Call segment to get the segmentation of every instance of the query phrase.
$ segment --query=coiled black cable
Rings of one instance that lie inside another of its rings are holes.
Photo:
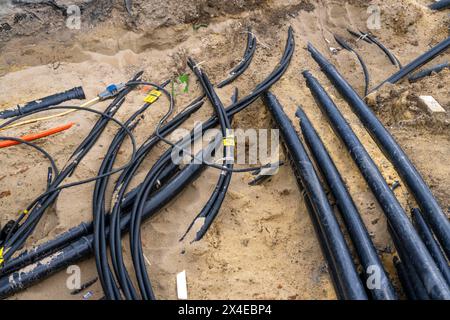
[[[220,82],[216,87],[221,88],[229,84],[238,78],[242,74],[243,74],[250,64],[256,51],[256,38],[252,31],[250,26],[247,31],[248,35],[247,41],[247,45],[242,59],[229,73],[229,77]]]

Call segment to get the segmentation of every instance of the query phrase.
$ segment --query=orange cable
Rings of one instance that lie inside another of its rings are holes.
[[[63,131],[70,129],[75,123],[72,122],[68,123],[68,124],[50,129],[37,133],[22,136],[22,137],[19,138],[26,141],[31,141],[50,136]],[[3,148],[12,146],[20,144],[20,142],[11,140],[7,140],[3,141],[0,141],[0,148]]]

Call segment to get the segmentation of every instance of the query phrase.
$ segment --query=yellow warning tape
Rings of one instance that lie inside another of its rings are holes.
[[[144,102],[151,103],[155,102],[161,95],[162,94],[161,91],[154,89],[144,98]]]
[[[4,250],[4,247],[1,247],[0,250],[0,266],[3,264],[4,260],[3,254]]]
[[[226,146],[235,146],[235,136],[233,135],[228,135],[228,136],[223,138],[223,145]]]

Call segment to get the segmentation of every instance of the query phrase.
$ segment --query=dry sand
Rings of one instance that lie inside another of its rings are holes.
[[[229,101],[234,86],[238,87],[242,96],[248,93],[272,70],[281,55],[289,24],[295,29],[296,51],[288,71],[272,89],[292,119],[297,105],[302,105],[323,139],[345,180],[388,270],[396,281],[392,265],[393,245],[387,232],[385,218],[374,197],[340,141],[334,134],[314,102],[299,71],[309,69],[323,82],[390,184],[399,179],[392,165],[382,154],[356,117],[319,70],[305,49],[308,40],[324,52],[359,92],[363,90],[363,78],[357,59],[345,50],[332,54],[328,47],[337,47],[331,34],[336,33],[348,38],[363,56],[371,73],[373,86],[396,71],[380,50],[362,41],[355,42],[344,30],[348,27],[364,29],[368,17],[366,1],[233,1],[233,5],[224,5],[217,1],[135,1],[135,17],[128,17],[119,1],[76,1],[83,6],[82,30],[70,30],[64,27],[64,16],[50,8],[39,6],[22,8],[20,12],[0,12],[0,22],[7,23],[12,29],[0,31],[0,108],[34,99],[79,85],[83,86],[88,97],[92,97],[109,83],[125,81],[137,70],[145,70],[145,79],[158,82],[188,71],[185,61],[188,56],[196,58],[215,82],[220,81],[240,58],[246,42],[245,26],[251,25],[260,43],[251,67],[233,84],[218,91],[223,101]],[[209,169],[194,183],[142,227],[144,251],[150,262],[149,273],[158,299],[176,299],[176,273],[186,269],[190,299],[335,299],[335,294],[313,228],[289,166],[284,166],[277,175],[261,186],[249,187],[250,174],[234,174],[229,191],[218,217],[205,238],[196,244],[178,241],[187,226],[205,203],[217,180],[217,172]],[[446,71],[418,83],[387,86],[369,98],[370,104],[417,166],[446,212],[450,205],[450,180],[449,101],[448,84],[450,72]],[[432,12],[424,6],[430,1],[372,1],[381,7],[381,29],[372,31],[405,64],[449,35],[447,12]],[[0,151],[0,221],[3,225],[45,188],[47,163],[37,154],[22,145]],[[45,215],[36,231],[27,243],[28,247],[45,241],[81,222],[90,220],[93,184],[63,190],[55,204]],[[78,112],[69,116],[2,133],[12,135],[49,128],[71,121],[78,123],[71,130],[37,142],[57,159],[61,167],[97,119],[95,115]],[[67,273],[62,272],[17,295],[12,299],[80,299],[82,294],[72,296],[66,286]],[[75,181],[94,175],[117,128],[111,124],[69,181]],[[275,125],[259,99],[235,118],[233,125],[237,128],[271,128]],[[167,103],[162,98],[148,112],[136,131],[137,140],[141,143],[166,111]],[[432,94],[448,112],[438,118],[428,115],[417,103],[418,95]],[[125,119],[142,104],[143,94],[137,91],[130,95],[118,113],[118,119]],[[192,74],[189,93],[177,95],[177,111],[201,92]],[[394,192],[407,211],[416,204],[402,183]],[[96,276],[94,260],[90,259],[80,264],[83,282]],[[167,147],[161,144],[143,165],[136,180],[142,179],[154,160]],[[206,105],[183,126],[190,129],[196,120],[206,119],[212,112],[211,105]],[[121,152],[118,164],[126,162],[131,151],[127,144]],[[101,286],[97,282],[92,288],[94,300],[102,297]],[[207,23],[208,27],[193,31],[192,23]],[[436,63],[449,59],[449,53],[436,59]],[[124,253],[130,253],[125,240]],[[105,102],[95,108],[106,108]]]

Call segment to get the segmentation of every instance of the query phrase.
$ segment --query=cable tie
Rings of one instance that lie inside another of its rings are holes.
[[[357,41],[364,40],[367,38],[368,38],[368,34],[366,33],[361,33],[360,37],[357,39]]]
[[[244,33],[248,33],[252,35],[257,41],[258,42],[264,47],[267,49],[270,49],[270,46],[266,44],[260,40],[258,38],[253,32],[246,30],[248,31],[241,32]]]
[[[195,68],[199,69],[199,66],[206,62],[207,61],[202,61],[193,66],[193,69],[197,69]]]

